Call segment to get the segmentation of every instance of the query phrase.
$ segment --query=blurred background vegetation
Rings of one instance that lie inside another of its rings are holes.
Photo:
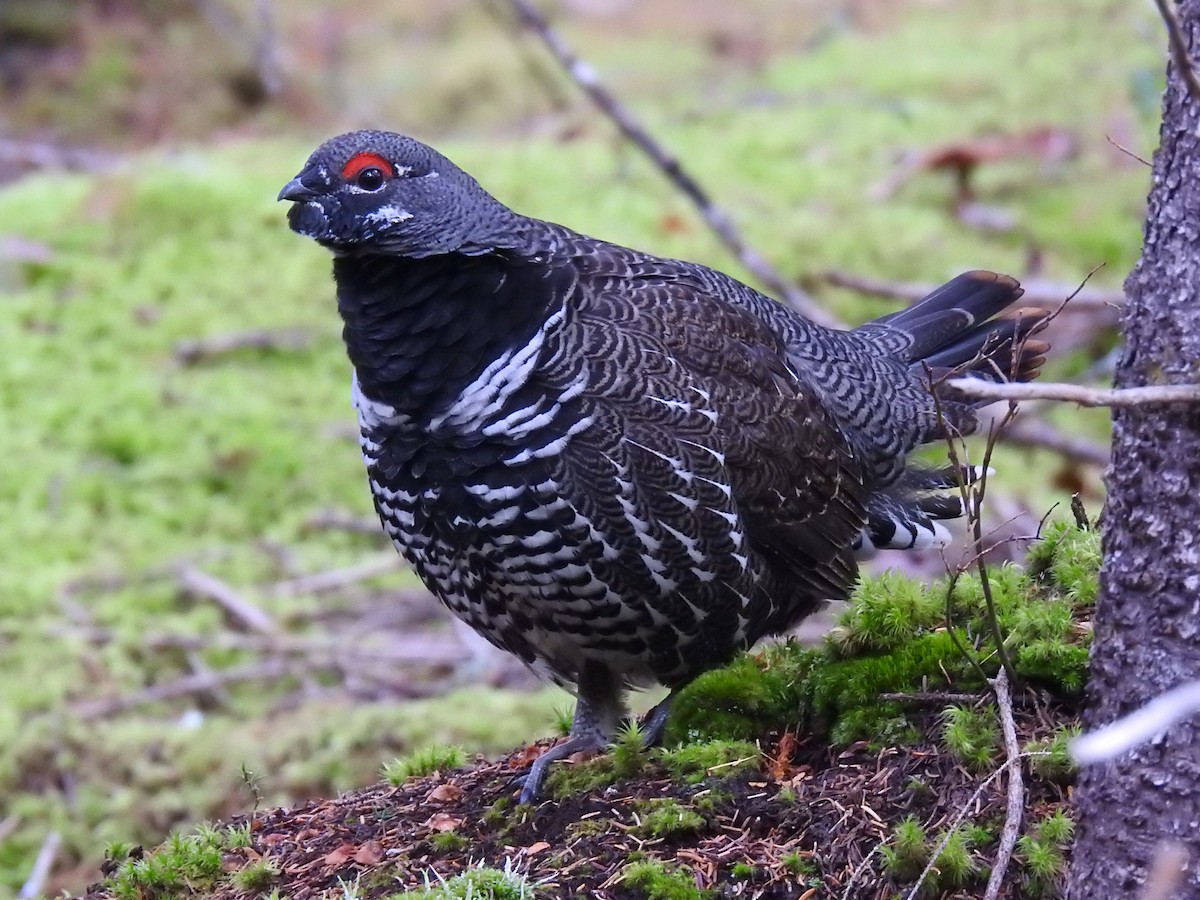
[[[537,687],[508,663],[463,642],[374,531],[348,400],[348,378],[324,252],[289,233],[274,195],[320,139],[355,126],[402,130],[435,143],[511,206],[608,239],[742,273],[681,195],[583,98],[502,0],[289,0],[5,0],[0,5],[0,664],[0,895],[18,889],[49,832],[63,837],[49,891],[93,881],[108,840],[158,841],[172,826],[373,781],[380,763],[411,746],[441,740],[490,754],[549,731],[566,695]],[[829,270],[892,281],[936,281],[976,266],[1073,286],[1099,264],[1091,285],[1116,291],[1137,254],[1149,170],[1134,157],[1153,153],[1163,66],[1161,27],[1149,5],[1135,0],[1013,0],[1000,11],[986,0],[563,0],[545,7],[562,33],[737,221],[751,244],[850,323],[895,308],[825,282]],[[1076,489],[1099,508],[1097,467],[1057,453],[1007,447],[998,462],[997,508],[1027,531]],[[1052,377],[1103,379],[1113,317],[1063,317]],[[1056,409],[1043,416],[1059,432],[1105,444],[1105,413]],[[968,191],[937,161],[948,152],[973,166]]]

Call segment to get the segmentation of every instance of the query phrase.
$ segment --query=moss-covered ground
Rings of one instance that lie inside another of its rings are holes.
[[[0,628],[0,895],[21,885],[49,832],[63,837],[49,888],[83,886],[111,840],[151,845],[185,824],[367,784],[387,760],[434,743],[494,754],[548,731],[565,696],[467,687],[434,699],[393,700],[455,688],[462,673],[442,663],[397,662],[394,679],[361,685],[328,660],[330,640],[359,658],[390,653],[397,630],[439,647],[451,640],[431,608],[395,605],[414,582],[398,569],[334,590],[299,589],[294,578],[378,561],[386,551],[374,536],[319,525],[331,511],[356,520],[370,517],[347,401],[347,379],[324,253],[289,233],[273,197],[319,137],[345,126],[371,123],[412,130],[432,139],[511,205],[596,235],[738,271],[680,196],[549,70],[535,45],[516,45],[501,24],[469,5],[431,4],[428,21],[402,4],[363,3],[336,23],[351,50],[341,82],[305,105],[269,104],[228,133],[229,110],[199,94],[187,111],[205,130],[123,158],[103,174],[38,173],[0,190]],[[851,322],[892,308],[817,285],[815,275],[834,267],[888,278],[935,280],[976,265],[1073,281],[1100,262],[1099,284],[1117,285],[1136,255],[1148,171],[1109,144],[1106,135],[1146,156],[1152,151],[1162,64],[1158,25],[1147,8],[1098,0],[1010,3],[1001,17],[987,3],[812,4],[746,3],[741,13],[687,11],[663,0],[624,17],[570,17],[563,30],[744,227],[749,241]],[[836,633],[835,657],[880,651],[911,623],[921,636],[876,671],[842,681],[836,660],[808,679],[811,657],[750,656],[736,664],[743,674],[791,665],[795,696],[769,683],[740,696],[716,675],[696,688],[730,700],[716,716],[681,705],[677,737],[758,740],[749,721],[781,728],[781,704],[793,704],[788,721],[845,742],[880,729],[893,738],[912,737],[896,704],[855,705],[858,694],[919,684],[941,661],[955,678],[971,678],[933,619],[940,589],[869,582],[855,616]],[[34,75],[0,103],[13,125],[122,148],[123,122],[180,121],[176,76],[134,60],[145,46],[174,46],[181,61],[198,39],[179,25],[145,33],[104,13],[80,31],[76,69]],[[884,203],[870,195],[907,151],[995,132],[1017,132],[1046,124],[1071,132],[1079,152],[1052,165],[1021,157],[983,167],[975,182],[981,201],[1011,213],[1017,227],[1001,233],[967,227],[950,211],[951,183],[940,173],[920,173]],[[1082,674],[1079,642],[1056,643],[1077,600],[1009,615],[1018,667],[1033,684]],[[1040,512],[1059,500],[1057,457],[1004,450],[993,490]],[[180,588],[183,563],[217,577],[271,618],[274,632],[248,632],[220,605]],[[186,362],[179,344],[254,330],[303,338]],[[320,4],[300,2],[280,33],[319,71]],[[1073,431],[1104,437],[1105,415],[1064,410],[1053,414]],[[955,591],[956,615],[976,615],[969,577]],[[373,619],[382,609],[402,609],[401,624]],[[196,678],[205,689],[154,694]],[[1088,365],[1084,356],[1057,361],[1066,373]],[[899,613],[869,594],[902,597]],[[59,8],[21,1],[1,11]]]
[[[532,756],[523,750],[494,763],[461,766],[461,752],[434,746],[406,762],[407,778],[290,809],[266,809],[175,836],[156,849],[110,848],[105,880],[88,891],[92,900],[162,900],[194,896],[240,897],[272,888],[282,896],[326,896],[347,883],[364,899],[405,895],[462,898],[495,896],[688,898],[734,896],[751,889],[760,897],[891,896],[922,884],[920,896],[978,896],[987,880],[1006,815],[1007,789],[997,774],[1005,760],[996,705],[982,678],[997,671],[995,643],[969,582],[947,595],[948,584],[921,588],[883,577],[864,583],[838,629],[821,647],[775,644],[704,676],[680,697],[674,731],[662,749],[642,750],[636,729],[620,736],[607,754],[557,765],[542,803],[525,808],[514,805],[515,777]],[[1028,569],[1000,568],[990,572],[999,628],[1017,668],[1013,722],[1023,755],[1025,808],[1016,856],[1007,873],[1008,897],[1060,897],[1073,830],[1067,790],[1075,775],[1063,746],[1076,727],[1081,700],[1079,673],[1088,649],[1092,596],[1099,560],[1096,533],[1054,524],[1036,547]],[[878,617],[881,599],[904,611],[901,618]],[[924,648],[934,635],[957,639],[932,653]]]

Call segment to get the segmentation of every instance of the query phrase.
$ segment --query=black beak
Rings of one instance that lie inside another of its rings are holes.
[[[311,200],[321,193],[305,185],[301,179],[303,176],[298,176],[290,181],[283,187],[276,200],[301,201]]]

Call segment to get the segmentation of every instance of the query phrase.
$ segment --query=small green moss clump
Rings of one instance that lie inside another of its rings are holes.
[[[215,828],[203,826],[192,835],[174,834],[158,848],[140,859],[126,858],[107,882],[117,900],[151,900],[202,893],[214,885],[222,873],[222,854],[226,847],[224,834]]]
[[[970,770],[982,771],[991,767],[999,742],[999,728],[995,708],[989,707],[983,711],[961,706],[949,706],[943,712],[942,740],[949,751]]]
[[[439,772],[444,772],[464,765],[466,757],[464,750],[457,746],[433,745],[418,750],[385,764],[382,768],[383,778],[394,785],[402,784],[411,778],[427,776]]]
[[[449,853],[461,851],[469,845],[469,841],[464,837],[452,831],[439,832],[431,836],[430,841],[435,850],[441,853]]]
[[[237,889],[247,893],[261,893],[266,891],[278,876],[279,870],[273,860],[262,858],[248,863],[233,876],[233,884]]]
[[[713,895],[710,891],[704,891],[697,887],[693,876],[684,869],[671,867],[657,860],[645,860],[628,865],[623,871],[621,880],[624,885],[639,892],[648,900],[705,900]]]
[[[393,896],[423,900],[533,900],[537,894],[534,885],[530,883],[524,874],[509,866],[502,870],[480,866],[435,884],[427,883],[425,887]]]
[[[891,842],[881,849],[887,871],[895,880],[904,881],[915,879],[926,865],[930,851],[925,830],[913,816],[907,816],[894,827]]]
[[[660,751],[659,758],[674,777],[694,785],[712,776],[726,777],[757,770],[761,763],[761,752],[756,744],[746,741],[716,740],[685,745],[672,749]]]
[[[1051,738],[1028,742],[1022,750],[1030,754],[1029,761],[1030,770],[1040,778],[1061,783],[1068,783],[1074,778],[1077,768],[1069,752],[1069,743],[1081,733],[1080,727],[1075,725],[1058,728]]]
[[[780,863],[784,870],[795,877],[811,877],[818,875],[818,869],[811,855],[803,854],[798,851],[790,851],[781,858]]]
[[[950,833],[942,832],[932,838],[928,837],[925,830],[911,815],[898,823],[894,828],[891,842],[882,848],[885,867],[891,877],[899,882],[914,881],[925,871],[932,853],[941,844],[941,849],[922,886],[923,895],[930,896],[966,886],[979,876],[980,868],[971,851],[977,835],[967,829],[960,828]]]
[[[633,833],[646,838],[669,838],[693,834],[703,829],[706,824],[704,818],[692,809],[681,804],[672,798],[650,800],[637,804],[636,810],[641,823],[633,827]]]
[[[1058,810],[1040,821],[1017,841],[1017,858],[1020,864],[1025,888],[1028,895],[1036,898],[1061,896],[1066,869],[1064,850],[1074,836],[1074,822],[1064,811]]]

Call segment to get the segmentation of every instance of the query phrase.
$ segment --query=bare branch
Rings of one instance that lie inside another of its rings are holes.
[[[1187,44],[1182,32],[1182,27],[1176,13],[1169,0],[1154,0],[1166,27],[1173,57],[1178,72],[1194,101],[1200,102],[1200,79],[1189,56]]]
[[[249,630],[268,635],[277,633],[277,627],[271,616],[247,600],[225,582],[188,564],[179,569],[178,576],[179,585],[188,594],[214,601],[236,621]]]
[[[181,364],[190,365],[245,349],[254,349],[270,351],[289,351],[296,352],[308,349],[313,341],[311,335],[300,329],[285,329],[276,331],[252,331],[180,341],[174,346],[174,356]]]
[[[18,896],[24,900],[29,900],[42,896],[45,883],[49,876],[62,843],[60,834],[56,831],[51,831],[46,837],[38,853],[30,874],[20,891]]]
[[[1107,761],[1169,729],[1172,725],[1189,717],[1200,711],[1200,681],[1194,681],[1175,688],[1157,697],[1135,711],[1097,730],[1081,736],[1071,742],[1070,751],[1073,758],[1081,765]]]
[[[534,32],[569,76],[589,98],[618,128],[623,135],[640,149],[695,205],[708,225],[721,241],[758,280],[797,311],[819,324],[830,327],[843,327],[841,322],[788,280],[745,242],[728,214],[717,206],[695,179],[683,168],[680,161],[659,144],[625,106],[602,84],[593,67],[578,57],[540,11],[528,0],[506,0],[522,23]]]
[[[292,596],[325,592],[370,579],[399,572],[404,570],[403,560],[397,555],[389,552],[384,556],[368,560],[355,566],[320,572],[280,582],[264,590],[271,596]]]
[[[997,383],[972,377],[960,377],[946,380],[946,385],[957,393],[976,399],[1003,401],[1051,400],[1075,403],[1080,406],[1122,408],[1161,404],[1200,402],[1200,384],[1159,385],[1129,388],[1099,389],[1064,383],[1043,382],[1029,383]]]
[[[1006,816],[995,858],[983,900],[996,900],[999,896],[1020,832],[1024,809],[1025,797],[1021,766],[1015,762],[1020,756],[1012,705],[1012,699],[1006,671],[1002,667],[991,684],[997,699],[999,715],[1008,762],[1008,790]]]
[[[1108,447],[1081,437],[1065,434],[1047,422],[1024,418],[1006,429],[999,439],[1005,444],[1053,451],[1062,455],[1073,461],[1103,467],[1108,465],[1110,458],[1110,452]]]

